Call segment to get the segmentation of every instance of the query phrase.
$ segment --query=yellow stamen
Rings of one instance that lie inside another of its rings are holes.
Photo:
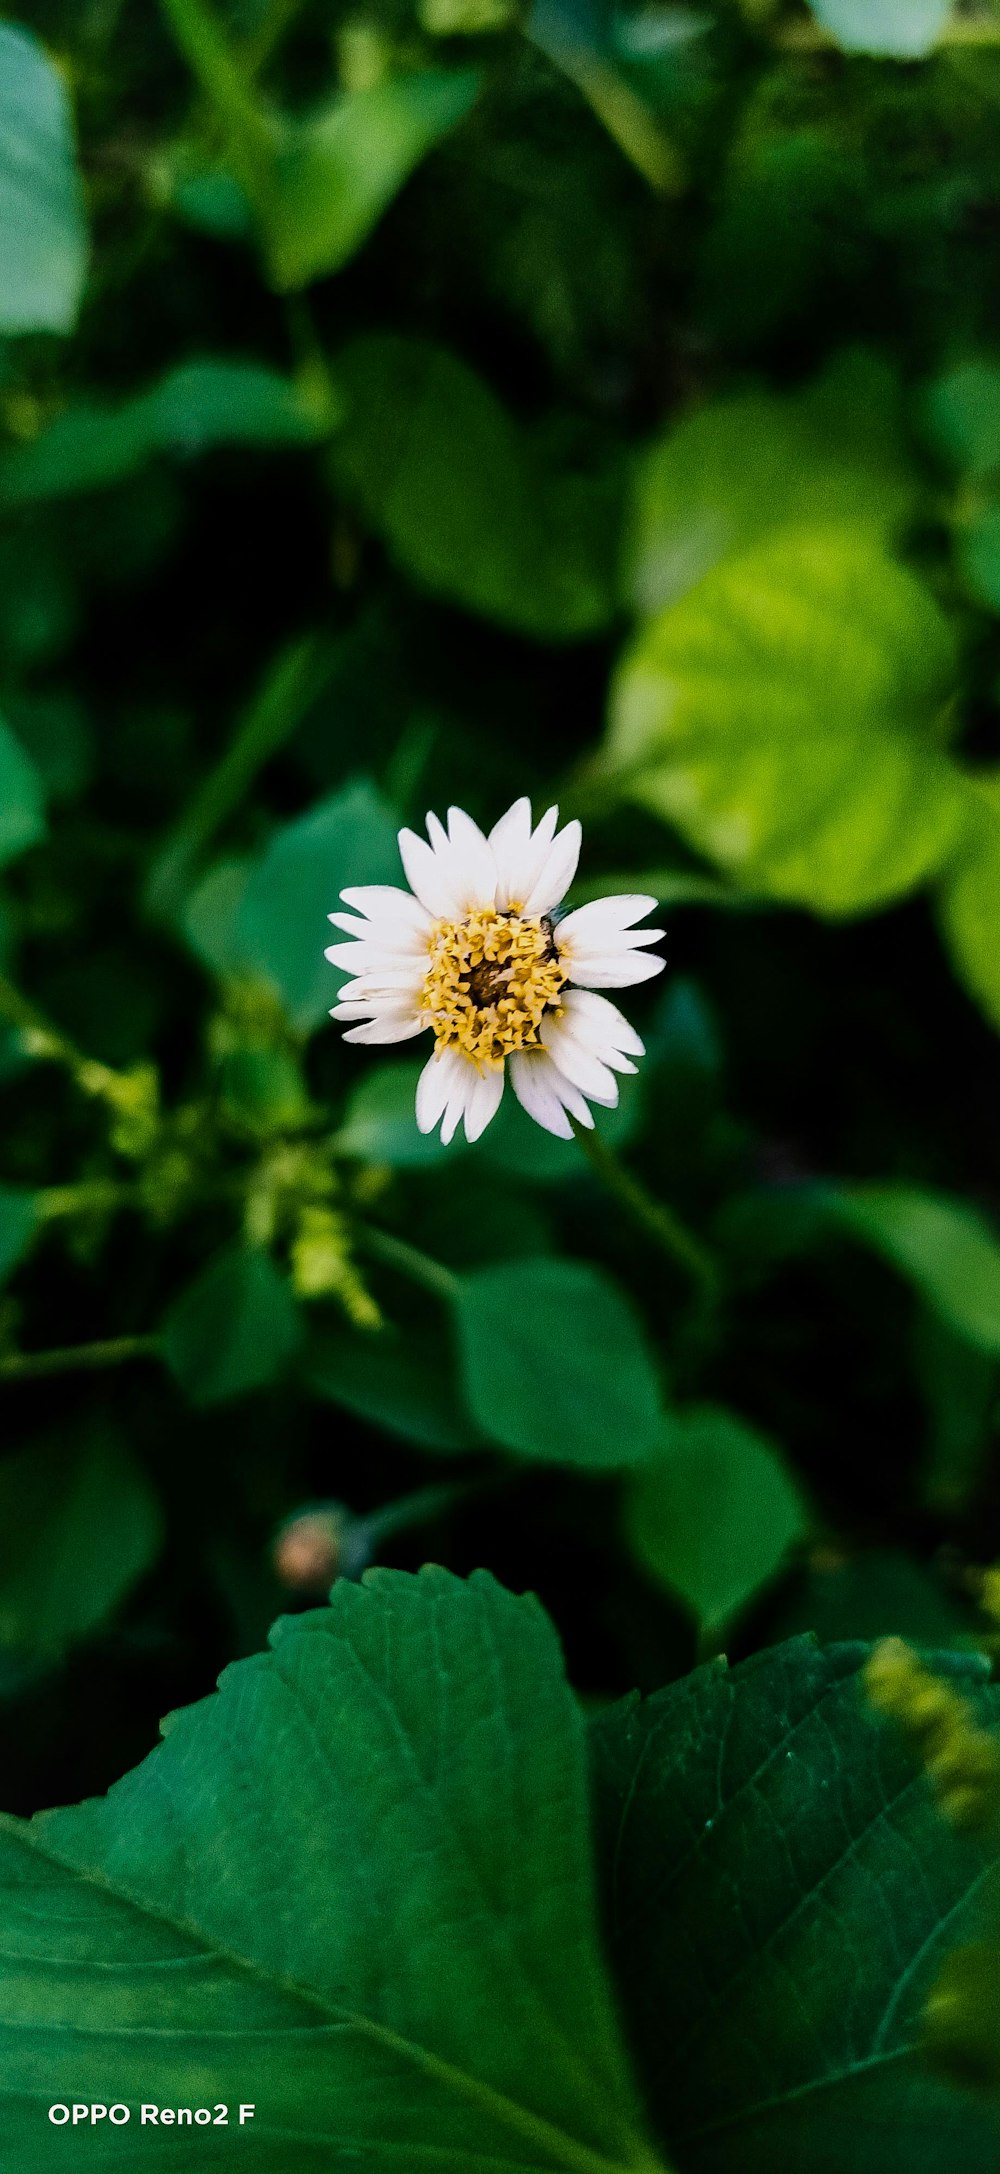
[[[539,1030],[546,1011],[559,1012],[558,997],[567,977],[558,955],[551,919],[479,907],[462,922],[437,921],[429,944],[430,962],[419,1001],[434,1029],[436,1050],[455,1049],[487,1069],[496,1069],[509,1054],[539,1045]]]

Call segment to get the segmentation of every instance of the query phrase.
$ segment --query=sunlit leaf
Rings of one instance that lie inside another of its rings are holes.
[[[69,105],[63,79],[30,32],[8,21],[0,24],[0,333],[70,332],[77,316],[87,264],[87,235]]]
[[[898,384],[884,364],[862,351],[845,355],[816,383],[794,397],[759,390],[730,396],[696,410],[654,441],[639,463],[623,555],[623,576],[629,600],[646,616],[688,591],[719,560],[749,547],[782,526],[847,524],[878,537],[899,528],[912,506],[916,482],[903,445]]]
[[[808,0],[816,18],[845,51],[901,59],[921,58],[931,52],[944,30],[951,12],[952,0]]]
[[[343,95],[328,111],[287,129],[264,222],[267,250],[275,284],[282,290],[298,288],[337,270],[357,251],[411,173],[430,149],[468,113],[478,93],[481,79],[477,70],[428,70],[387,76],[372,87]]]
[[[836,916],[876,908],[903,894],[944,862],[965,820],[965,788],[932,730],[952,687],[956,659],[951,632],[927,591],[871,540],[843,529],[781,531],[752,551],[716,566],[684,599],[649,624],[623,660],[615,691],[605,766],[610,785],[676,825],[692,845],[717,859],[744,887]]]

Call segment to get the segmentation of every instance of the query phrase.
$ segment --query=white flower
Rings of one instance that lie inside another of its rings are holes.
[[[432,813],[426,818],[429,843],[406,828],[399,833],[400,856],[412,890],[369,885],[340,893],[351,912],[328,916],[352,941],[332,945],[325,954],[332,964],[352,974],[330,1016],[354,1022],[346,1041],[391,1044],[433,1030],[436,1046],[418,1081],[415,1117],[424,1134],[441,1122],[441,1139],[450,1142],[461,1119],[469,1142],[479,1138],[500,1106],[507,1063],[515,1095],[532,1118],[557,1137],[572,1138],[571,1118],[591,1128],[590,1102],[611,1108],[618,1102],[618,1073],[633,1073],[644,1045],[622,1014],[597,990],[639,983],[657,974],[666,962],[643,949],[664,931],[634,927],[656,902],[645,895],[605,897],[555,918],[576,869],[582,836],[578,821],[557,830],[558,810],[551,807],[533,829],[529,800],[522,797],[486,836],[463,810],[450,808],[447,831]]]

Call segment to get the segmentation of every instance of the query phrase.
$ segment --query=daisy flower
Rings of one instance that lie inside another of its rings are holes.
[[[410,890],[382,885],[345,889],[340,896],[351,911],[328,916],[352,940],[329,947],[325,958],[350,975],[330,1016],[353,1023],[344,1040],[387,1045],[432,1031],[435,1046],[416,1087],[416,1121],[422,1133],[441,1125],[442,1142],[450,1142],[461,1120],[470,1143],[480,1137],[500,1106],[507,1067],[515,1096],[535,1122],[559,1137],[572,1138],[571,1118],[592,1128],[591,1103],[613,1108],[619,1095],[616,1073],[633,1073],[645,1046],[618,1008],[597,991],[639,983],[659,973],[665,962],[644,949],[664,932],[634,926],[656,902],[643,894],[602,898],[559,917],[558,908],[575,874],[582,839],[579,821],[557,830],[558,810],[553,806],[533,828],[529,800],[522,797],[486,836],[460,808],[449,809],[447,830],[433,813],[427,816],[427,840],[403,828],[398,843]]]

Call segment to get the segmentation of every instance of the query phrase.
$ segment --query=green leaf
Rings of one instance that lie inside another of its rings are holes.
[[[183,1391],[195,1405],[209,1406],[274,1382],[286,1371],[301,1341],[301,1320],[287,1283],[263,1251],[237,1246],[217,1256],[172,1305],[162,1328],[162,1350]]]
[[[38,1225],[38,1214],[35,1195],[32,1191],[0,1184],[0,1284],[12,1273],[29,1250]]]
[[[608,1470],[642,1463],[656,1454],[662,1422],[658,1380],[638,1322],[622,1291],[601,1269],[565,1259],[533,1258],[481,1270],[462,1277],[455,1308],[466,1401],[476,1423],[489,1438],[530,1460]]]
[[[717,1628],[735,1613],[780,1567],[789,1549],[809,1531],[809,1518],[800,1493],[773,1446],[735,1414],[707,1404],[671,1414],[662,1431],[661,1456],[631,1483],[625,1506],[625,1531],[634,1551],[651,1573],[689,1602],[706,1631]]]
[[[558,470],[500,404],[488,386],[457,357],[425,341],[380,335],[356,339],[336,357],[337,382],[347,402],[347,418],[330,451],[335,483],[385,541],[392,554],[423,586],[489,618],[542,639],[575,640],[607,626],[614,614],[613,555],[618,514],[616,477]]]
[[[980,1215],[963,1201],[922,1188],[896,1184],[847,1186],[829,1192],[829,1206],[836,1217],[906,1276],[958,1333],[983,1352],[1000,1355],[1000,1238]]]
[[[185,938],[202,962],[221,978],[237,974],[243,964],[237,934],[239,918],[252,864],[246,859],[231,858],[216,863],[183,899],[179,916]]]
[[[817,19],[845,51],[901,59],[921,58],[930,53],[942,35],[951,12],[952,0],[808,0]]]
[[[45,833],[44,796],[42,781],[36,766],[8,726],[0,719],[0,866],[12,859],[38,840]]]
[[[279,830],[250,875],[236,919],[236,946],[246,964],[265,974],[278,989],[293,1025],[303,1033],[317,1026],[336,1002],[340,980],[323,955],[331,936],[327,915],[339,907],[341,889],[358,885],[397,882],[400,876],[396,816],[371,785],[359,780]]]
[[[415,1114],[415,1093],[422,1066],[419,1062],[382,1063],[366,1075],[356,1086],[349,1097],[342,1127],[336,1135],[336,1152],[341,1155],[400,1168],[421,1167],[453,1157],[454,1150],[443,1147],[438,1133],[422,1134],[417,1129]]]
[[[1000,472],[1000,365],[986,358],[970,357],[945,373],[930,386],[923,401],[924,420],[931,442],[954,469],[978,482]]]
[[[432,1450],[458,1452],[484,1446],[461,1404],[454,1378],[454,1360],[443,1337],[423,1328],[418,1332],[396,1332],[387,1328],[375,1336],[341,1331],[323,1331],[311,1344],[304,1376],[314,1393],[343,1407],[375,1426]]]
[[[75,323],[86,273],[88,244],[69,105],[62,78],[30,32],[9,22],[0,24],[0,334],[39,332],[69,333]]]
[[[966,825],[960,848],[946,872],[939,893],[939,917],[958,977],[995,1027],[1000,1028],[1000,774],[969,778]]]
[[[384,2174],[418,2166],[428,2174],[658,2174],[659,2164],[643,2141],[597,1944],[581,1717],[563,1676],[556,1636],[535,1602],[509,1596],[482,1572],[466,1585],[437,1568],[413,1578],[383,1570],[335,1588],[330,1607],[277,1625],[270,1652],[227,1669],[218,1694],[169,1719],[165,1743],[102,1800],[1,1825],[3,2117],[7,2151],[39,2174],[66,2167],[66,2138],[46,2120],[39,2100],[188,2106],[230,2105],[229,2130],[208,2126],[189,2139],[147,2123],[140,2142],[150,2168],[240,2163],[258,2174],[315,2174],[341,2163]],[[73,2165],[106,2165],[109,2138],[87,2123],[73,2130]],[[237,2108],[255,2102],[253,2122],[237,2130]]]
[[[265,238],[272,277],[279,290],[296,289],[339,269],[355,254],[414,169],[440,139],[467,115],[478,94],[482,77],[477,70],[429,70],[387,77],[369,88],[343,95],[329,110],[288,129],[264,215]]]
[[[114,1429],[100,1424],[79,1434],[38,1441],[0,1461],[0,1647],[53,1656],[93,1632],[113,1611],[155,1557],[162,1537],[159,1505],[140,1467]]]
[[[616,687],[605,767],[610,784],[678,827],[694,847],[714,857],[745,887],[834,917],[872,909],[905,894],[945,860],[965,820],[965,787],[931,729],[951,690],[956,663],[951,632],[927,591],[864,535],[832,529],[780,532],[755,549],[715,567],[687,597],[649,624],[624,659]]]
[[[628,599],[642,616],[652,614],[690,589],[714,565],[781,527],[850,525],[876,539],[899,529],[914,505],[915,479],[902,436],[899,389],[891,372],[876,357],[859,350],[840,357],[818,382],[793,397],[758,390],[717,401],[684,418],[645,452],[639,465],[622,567]]]
[[[133,476],[159,453],[191,458],[219,445],[258,447],[307,445],[323,434],[318,419],[307,410],[290,381],[262,364],[206,358],[176,367],[154,386],[115,407],[82,402],[68,408],[37,437],[0,457],[0,504],[14,507],[107,487]]]
[[[717,1664],[640,1703],[628,1702],[591,1723],[608,1948],[651,2117],[676,2163],[691,2174],[933,2174],[994,2174],[998,2131],[987,2104],[937,2082],[915,2051],[923,2006],[945,1954],[976,1921],[984,1854],[946,1825],[897,1730],[876,1720],[856,1679],[863,1647],[820,1648],[805,1638],[728,1670]],[[999,1694],[983,1687],[977,1663],[942,1657],[987,1719],[1000,1715]]]

